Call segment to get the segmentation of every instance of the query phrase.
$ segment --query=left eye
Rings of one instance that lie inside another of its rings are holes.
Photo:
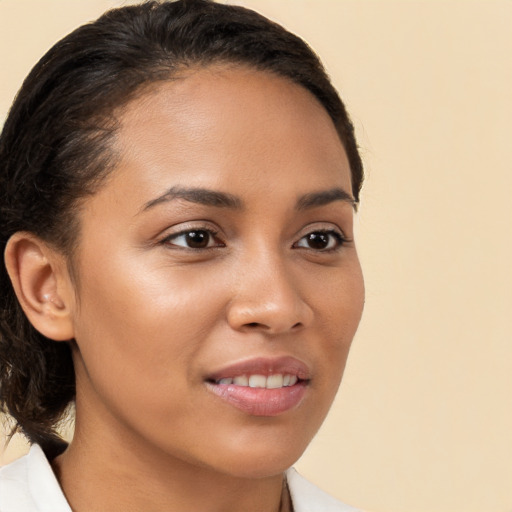
[[[341,246],[345,240],[340,234],[335,231],[316,231],[309,233],[300,239],[294,246],[305,248],[317,251],[326,251],[333,250]]]
[[[163,241],[167,244],[193,249],[204,249],[221,245],[215,240],[215,233],[205,229],[192,229],[187,231],[186,231],[169,236]]]

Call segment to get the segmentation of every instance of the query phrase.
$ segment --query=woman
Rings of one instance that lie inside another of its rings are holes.
[[[28,455],[0,471],[0,510],[4,512],[42,510],[83,512],[100,510],[263,511],[351,510],[308,483],[290,468],[313,438],[334,399],[363,306],[364,288],[353,236],[353,216],[362,182],[362,166],[349,117],[316,56],[300,39],[252,11],[202,0],[184,0],[120,8],[77,30],[55,45],[29,74],[9,114],[0,140],[1,240],[6,262],[1,271],[1,403],[33,445]],[[68,447],[60,438],[55,427],[73,402],[75,409],[75,435]]]

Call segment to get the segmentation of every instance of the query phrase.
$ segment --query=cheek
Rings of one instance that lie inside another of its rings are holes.
[[[309,289],[304,295],[316,305],[312,306],[317,310],[318,316],[323,318],[323,323],[326,329],[332,329],[332,333],[345,333],[344,336],[355,332],[360,321],[364,305],[364,282],[361,267],[355,254],[334,272],[330,269],[320,269],[317,275],[311,274],[309,282]]]
[[[143,384],[169,378],[170,374],[191,374],[195,371],[191,364],[205,337],[222,315],[225,302],[220,286],[211,282],[208,272],[192,272],[176,267],[141,265],[141,258],[119,258],[102,264],[89,264],[88,268],[96,268],[95,272],[82,272],[80,293],[81,307],[76,320],[76,339],[83,359],[91,374],[97,372],[99,378],[124,379],[128,385],[139,377]],[[212,285],[216,291],[212,295]]]
[[[317,314],[315,316],[316,330],[320,338],[319,342],[323,349],[318,364],[333,382],[341,380],[352,341],[360,321],[364,305],[364,282],[360,266],[357,260],[353,260],[347,267],[328,279],[318,280],[323,286],[315,291],[311,290],[309,294],[310,300],[314,301]]]

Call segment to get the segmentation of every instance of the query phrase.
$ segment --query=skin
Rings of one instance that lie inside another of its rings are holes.
[[[341,188],[350,197],[351,181],[347,157],[329,115],[309,92],[283,78],[246,68],[216,65],[190,72],[177,80],[161,83],[128,105],[120,116],[121,126],[114,149],[121,157],[116,170],[95,195],[86,199],[80,212],[81,234],[74,261],[76,282],[67,275],[61,260],[42,249],[55,276],[46,289],[51,318],[68,322],[53,339],[75,338],[74,360],[77,379],[76,434],[68,450],[54,461],[54,468],[74,511],[149,511],[278,511],[284,471],[299,458],[325,418],[339,385],[364,303],[363,281],[353,237],[353,204],[343,196],[299,210],[297,200],[309,194]],[[218,369],[252,357],[293,356],[308,366],[311,375],[303,401],[285,413],[269,417],[248,414],[221,400],[207,388],[205,378]],[[215,206],[163,195],[176,187],[193,187],[231,194],[239,207]],[[183,232],[193,230],[214,231],[205,248],[189,249]],[[306,235],[322,231],[328,248],[312,247]]]

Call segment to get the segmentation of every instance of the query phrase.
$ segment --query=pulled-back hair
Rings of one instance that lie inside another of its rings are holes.
[[[158,81],[170,80],[184,69],[220,62],[239,64],[282,76],[309,90],[323,106],[333,121],[347,154],[351,171],[353,196],[358,202],[363,172],[352,125],[343,104],[314,52],[301,39],[253,11],[240,7],[217,4],[207,0],[181,0],[173,2],[152,2],[111,10],[94,22],[80,27],[52,47],[28,75],[12,106],[0,137],[0,253],[4,252],[8,239],[17,231],[31,232],[71,257],[80,235],[76,212],[80,200],[95,192],[116,163],[116,154],[110,149],[118,127],[114,113],[144,91],[144,87]],[[55,427],[75,397],[75,378],[69,343],[56,342],[46,338],[32,327],[21,308],[3,263],[0,267],[0,410],[13,416],[18,429],[32,442],[38,442],[48,454],[54,453],[62,442]]]

